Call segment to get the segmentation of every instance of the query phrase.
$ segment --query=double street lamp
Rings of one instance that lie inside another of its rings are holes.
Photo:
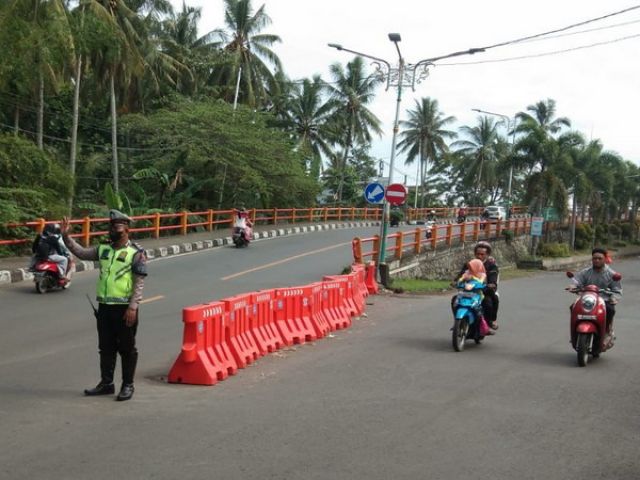
[[[403,87],[410,87],[414,90],[415,84],[420,82],[428,76],[428,68],[434,61],[457,56],[474,54],[485,50],[481,48],[474,48],[441,56],[424,59],[414,64],[406,64],[398,45],[401,40],[400,33],[388,33],[388,39],[395,44],[398,55],[398,66],[393,68],[389,61],[371,55],[346,48],[339,44],[331,43],[327,45],[338,50],[348,52],[372,60],[377,69],[376,74],[382,79],[386,79],[386,91],[390,86],[397,87],[397,96],[389,168],[388,185],[392,184],[393,178],[397,135],[399,128],[399,114]],[[381,224],[380,245],[378,260],[382,272],[386,270],[386,239],[388,228],[390,206],[385,197],[383,201],[383,215]],[[386,273],[381,273],[384,282],[386,285]]]
[[[514,156],[515,133],[516,121],[516,117],[513,117],[513,124],[512,122],[512,118],[506,115],[474,108],[472,111],[488,115],[497,116],[502,118],[506,121],[507,135],[511,129],[511,155]],[[507,218],[511,218],[512,190],[513,166],[513,159],[512,157],[510,164],[507,199]]]

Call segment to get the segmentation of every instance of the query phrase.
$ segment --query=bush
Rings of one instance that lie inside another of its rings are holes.
[[[511,230],[504,230],[503,229],[502,234],[507,244],[511,243],[514,237],[514,232]]]
[[[593,232],[591,225],[582,223],[576,226],[575,239],[575,248],[578,250],[588,249],[591,245],[592,240]]]
[[[564,243],[544,243],[540,242],[538,249],[538,255],[545,257],[557,258],[560,257],[568,257],[571,255],[569,245]]]

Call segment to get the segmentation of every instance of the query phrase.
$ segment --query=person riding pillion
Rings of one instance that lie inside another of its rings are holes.
[[[131,220],[128,216],[117,210],[110,210],[109,242],[88,248],[81,247],[68,234],[69,222],[67,218],[63,219],[62,230],[64,240],[70,251],[80,259],[98,261],[100,266],[100,273],[97,283],[97,293],[98,309],[96,313],[101,378],[96,387],[83,391],[88,396],[115,394],[114,374],[118,352],[121,358],[122,384],[116,400],[120,401],[129,400],[134,394],[134,377],[138,355],[135,340],[138,322],[138,307],[141,300],[144,286],[144,280],[147,275],[146,258],[144,249],[129,240],[129,227]]]
[[[61,237],[60,224],[47,224],[44,228],[41,234],[37,235],[32,245],[32,250],[33,256],[30,263],[30,269],[34,267],[38,260],[50,260],[57,264],[59,274],[61,279],[68,274],[68,269],[70,253],[66,247]]]

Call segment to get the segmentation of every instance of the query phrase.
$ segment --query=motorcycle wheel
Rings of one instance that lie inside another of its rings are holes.
[[[464,350],[464,346],[468,329],[468,324],[466,319],[455,319],[452,331],[452,342],[453,348],[456,352],[460,352]]]
[[[577,357],[578,365],[581,367],[585,367],[588,362],[588,356],[589,354],[588,349],[589,347],[591,334],[583,333],[579,333],[576,342]]]
[[[35,282],[35,288],[38,294],[42,294],[46,293],[51,289],[53,282],[49,274],[43,276],[36,279]]]

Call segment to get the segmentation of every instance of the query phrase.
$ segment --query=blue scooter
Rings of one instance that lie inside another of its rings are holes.
[[[481,318],[478,312],[481,312],[482,294],[485,284],[476,280],[467,280],[457,283],[458,293],[454,305],[454,322],[452,330],[452,344],[455,351],[459,352],[464,350],[465,342],[468,339],[473,339],[478,345],[487,333],[481,325]]]

